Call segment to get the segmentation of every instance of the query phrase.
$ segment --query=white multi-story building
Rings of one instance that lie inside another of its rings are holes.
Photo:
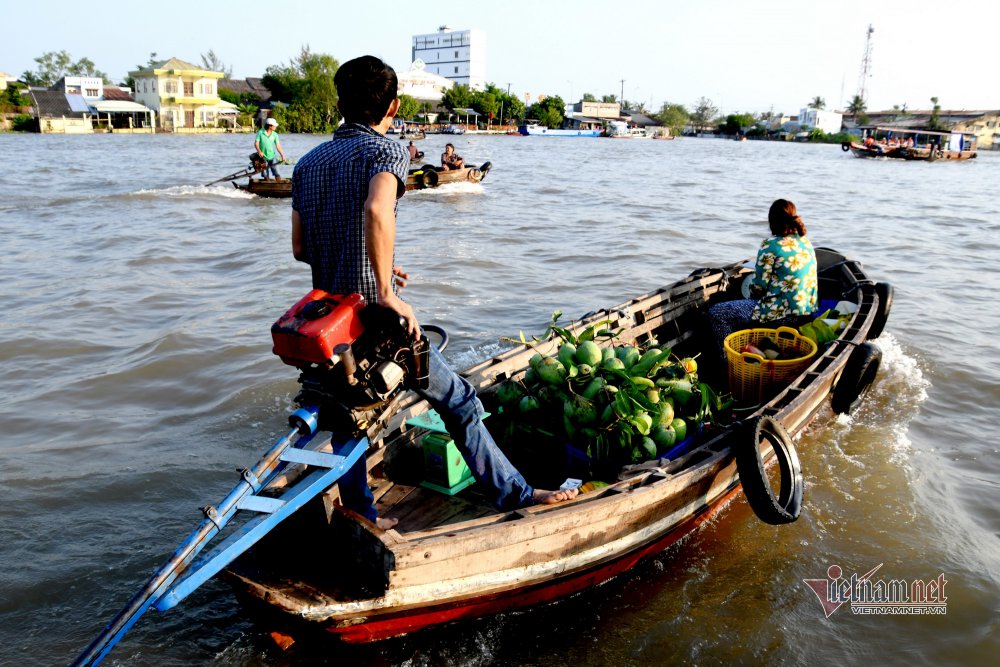
[[[810,128],[818,128],[828,134],[833,134],[841,131],[843,120],[843,113],[830,111],[805,108],[800,110],[798,122],[802,129]]]
[[[441,26],[436,33],[416,35],[412,39],[412,62],[422,62],[426,71],[442,76],[458,84],[463,84],[477,90],[484,90],[486,83],[486,37],[484,32],[479,30],[470,30],[454,31],[448,26]]]

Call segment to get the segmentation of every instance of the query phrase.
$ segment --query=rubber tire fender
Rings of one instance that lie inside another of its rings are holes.
[[[866,340],[872,340],[878,337],[883,331],[888,319],[892,306],[894,293],[894,289],[891,284],[884,282],[879,282],[875,284],[875,290],[879,300],[878,310],[872,325],[869,330],[866,336]]]
[[[777,420],[769,416],[760,416],[751,420],[743,428],[736,430],[740,437],[733,447],[740,481],[749,505],[759,519],[770,525],[780,525],[793,522],[800,516],[804,484],[797,453],[786,430]],[[764,462],[759,449],[759,445],[765,438],[774,451],[780,471],[780,488],[777,497],[767,477]]]
[[[438,184],[438,173],[434,170],[425,170],[421,176],[422,187],[427,188],[435,188]]]
[[[852,351],[847,363],[838,380],[833,392],[831,402],[833,411],[838,414],[849,414],[858,407],[874,380],[879,368],[882,356],[881,351],[874,344],[865,342],[859,345]]]
[[[848,142],[843,142],[841,145],[842,151],[846,152],[850,150],[850,143]]]

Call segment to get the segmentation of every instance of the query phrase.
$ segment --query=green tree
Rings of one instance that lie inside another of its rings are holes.
[[[7,86],[7,88],[0,92],[0,113],[11,113],[15,112],[22,107],[27,107],[31,105],[31,101],[27,94],[27,87],[20,83],[12,83]]]
[[[412,120],[421,111],[421,105],[419,101],[411,96],[404,94],[399,96],[400,104],[397,116],[405,120]]]
[[[681,135],[689,120],[690,114],[684,106],[679,104],[664,102],[660,109],[655,115],[656,118],[660,123],[669,128],[672,135],[677,136]]]
[[[565,104],[561,97],[557,96],[547,97],[543,100],[532,105],[527,109],[526,113],[528,117],[538,120],[540,124],[545,125],[550,128],[559,128],[563,124]]]
[[[472,98],[471,107],[483,116],[482,121],[487,122],[491,115],[495,117],[499,110],[500,105],[495,94],[487,91],[474,91]]]
[[[855,95],[852,99],[847,108],[848,112],[857,116],[864,113],[867,109],[865,100],[859,95]]]
[[[614,103],[618,102],[618,97],[613,94],[607,94],[602,96],[601,103]]]
[[[231,79],[233,71],[231,67],[227,67],[224,62],[222,62],[211,48],[207,53],[201,54],[202,66],[206,69],[217,72],[223,72],[225,79]]]
[[[307,45],[302,47],[300,54],[287,65],[268,66],[262,83],[272,92],[272,100],[283,104],[273,106],[272,115],[287,132],[324,133],[332,131],[341,117],[337,108],[337,93],[332,81],[340,64],[333,56],[312,52]]]
[[[473,98],[471,89],[466,84],[456,84],[444,92],[441,105],[450,110],[461,108],[471,108],[471,104]]]
[[[826,103],[823,97],[817,96],[808,104],[808,108],[817,110],[821,110],[825,109]]]
[[[754,126],[756,120],[753,114],[748,113],[742,114],[728,114],[725,119],[719,126],[719,130],[724,134],[733,135],[750,128]]]
[[[586,102],[595,102],[598,100],[597,99],[593,94],[589,93],[584,93],[581,99],[581,101]]]
[[[488,83],[483,92],[494,96],[498,107],[494,112],[497,116],[499,121],[503,122],[512,119],[520,119],[524,117],[525,106],[522,100],[520,100],[516,94],[508,94],[505,89],[500,88],[492,83]]]
[[[35,71],[25,71],[22,75],[22,80],[30,86],[40,86],[49,87],[65,76],[75,76],[100,78],[106,83],[110,83],[106,74],[96,68],[95,64],[88,58],[84,57],[74,62],[68,52],[64,50],[57,52],[47,52],[33,60],[39,65]]]
[[[718,113],[718,108],[713,104],[711,100],[705,97],[701,97],[695,104],[695,108],[690,115],[690,120],[692,125],[696,131],[711,126],[712,122]]]
[[[933,105],[932,112],[930,115],[928,122],[928,129],[933,130],[941,130],[945,129],[943,124],[941,123],[940,116],[941,107],[937,96],[929,98]]]

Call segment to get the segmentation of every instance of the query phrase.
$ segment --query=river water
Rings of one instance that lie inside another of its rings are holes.
[[[1000,437],[1000,354],[997,350],[1000,243],[1000,154],[962,163],[919,164],[855,159],[838,147],[713,140],[627,141],[465,135],[451,138],[467,161],[495,164],[485,183],[410,193],[400,202],[397,259],[413,277],[405,293],[422,320],[450,331],[449,361],[462,368],[502,350],[501,336],[541,332],[555,308],[572,318],[674,281],[694,269],[750,257],[766,231],[766,208],[778,196],[796,202],[815,244],[838,248],[896,287],[894,311],[880,340],[883,365],[865,406],[849,419],[824,411],[798,442],[807,487],[802,517],[791,526],[769,527],[756,520],[741,498],[692,536],[627,576],[560,604],[441,629],[374,646],[346,647],[308,636],[284,653],[269,639],[269,623],[240,608],[224,583],[212,582],[172,612],[147,614],[111,655],[108,665],[476,665],[857,664],[873,659],[889,665],[988,664],[1000,649]],[[309,269],[290,257],[288,200],[263,200],[208,181],[240,169],[251,149],[247,136],[0,136],[0,152],[10,158],[0,175],[3,258],[0,262],[0,665],[59,665],[73,659],[200,520],[199,506],[217,503],[236,481],[235,468],[252,464],[283,431],[296,388],[295,372],[270,354],[270,324],[309,289]],[[926,582],[944,575],[946,615],[859,615],[847,605],[828,617],[804,579],[826,579],[831,564],[861,576],[881,563],[877,578]],[[324,137],[283,136],[286,153],[298,158]],[[430,158],[442,152],[445,136],[419,142]]]

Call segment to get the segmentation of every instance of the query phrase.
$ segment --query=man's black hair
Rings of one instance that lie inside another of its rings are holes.
[[[395,71],[388,65],[375,56],[363,56],[351,60],[340,66],[334,77],[339,99],[338,106],[346,122],[376,125],[384,118],[392,101],[397,97],[398,80]]]

